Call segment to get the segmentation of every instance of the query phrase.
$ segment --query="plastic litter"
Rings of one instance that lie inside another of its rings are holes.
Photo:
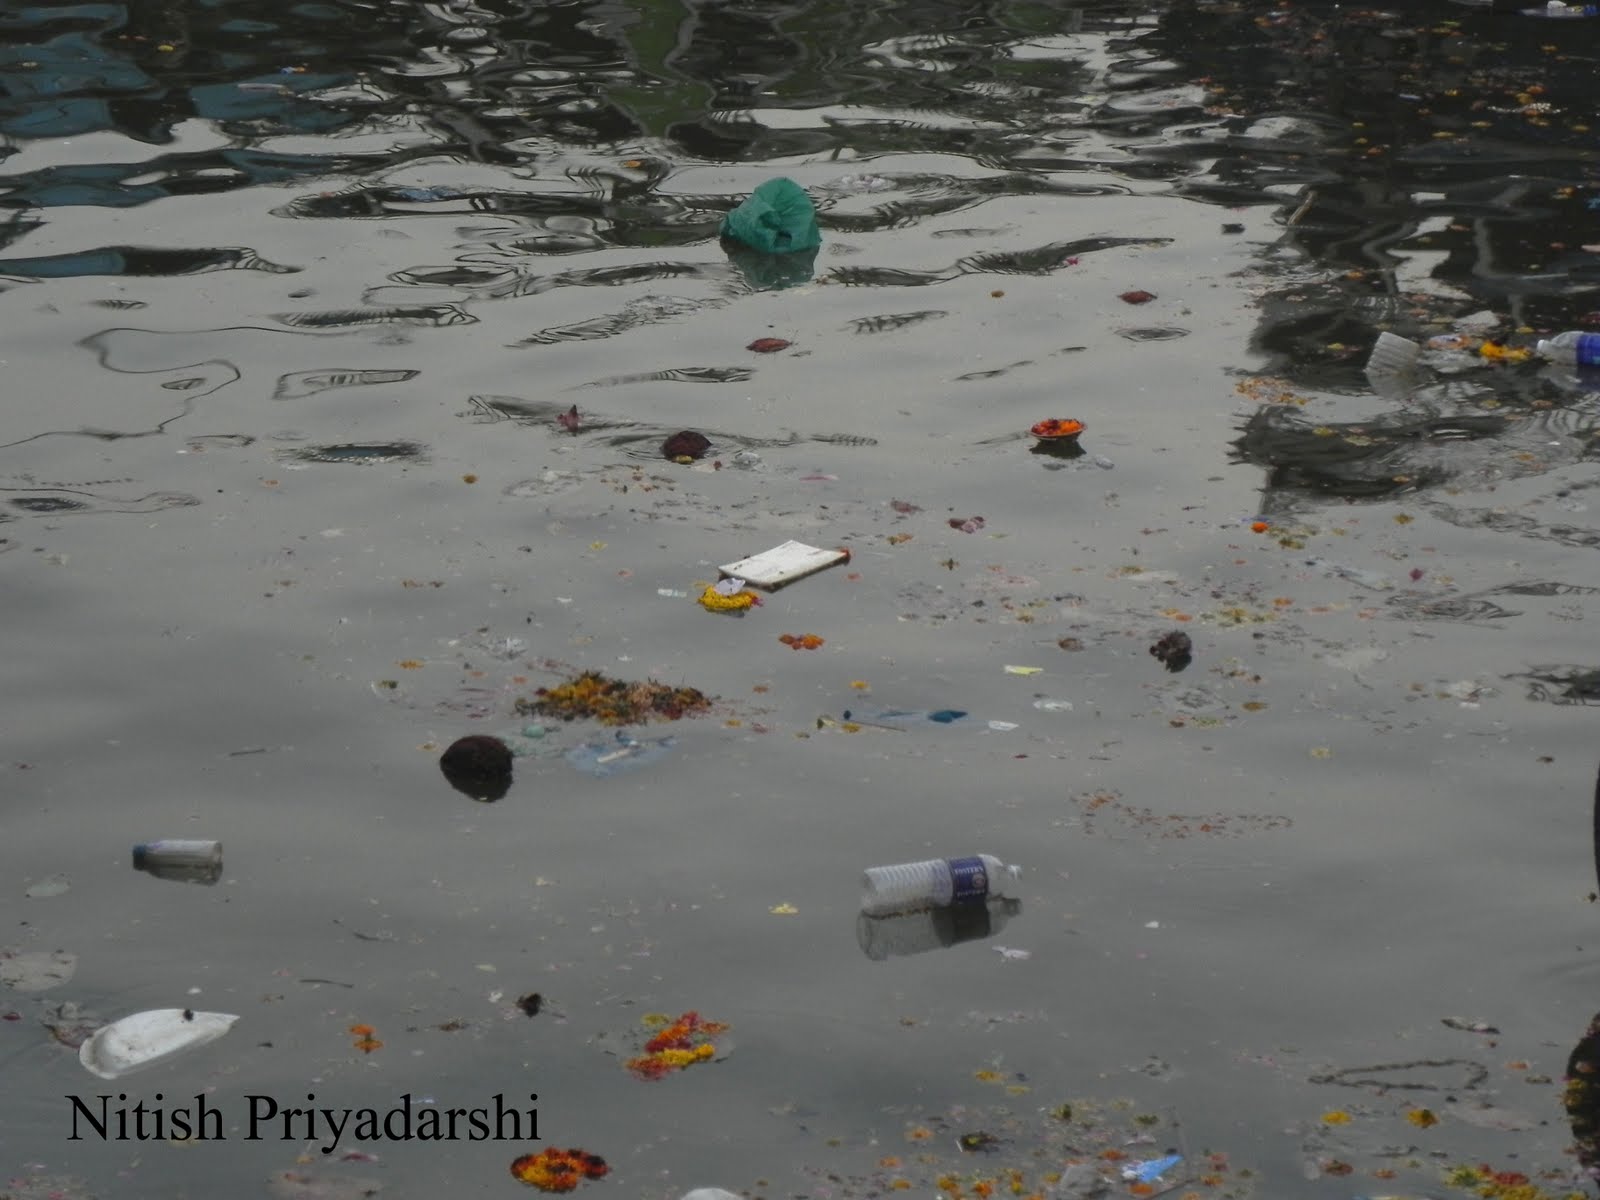
[[[786,254],[815,249],[821,245],[821,238],[812,201],[804,189],[787,177],[778,177],[765,182],[725,217],[721,229],[723,235],[763,253]]]
[[[613,737],[592,739],[568,750],[564,757],[576,769],[599,778],[604,778],[646,766],[666,756],[677,743],[676,737],[640,739],[633,736],[626,730],[617,730]]]
[[[694,1189],[686,1193],[680,1200],[743,1200],[738,1195],[719,1188],[708,1187]]]
[[[1123,1169],[1122,1173],[1124,1180],[1147,1184],[1156,1182],[1165,1174],[1183,1161],[1181,1155],[1173,1154],[1136,1164]]]
[[[959,904],[912,913],[875,916],[862,911],[857,918],[857,940],[864,954],[873,961],[918,954],[994,936],[1004,929],[1010,918],[1021,912],[1021,904],[1013,899],[975,904]]]
[[[820,725],[839,724],[889,729],[899,731],[905,731],[925,721],[948,725],[969,716],[966,711],[950,709],[930,710],[909,710],[898,708],[868,707],[844,710],[837,723],[830,718],[820,718]]]
[[[77,962],[77,955],[62,951],[42,951],[22,952],[0,951],[0,984],[18,992],[27,993],[43,991],[69,982],[75,973]]]
[[[979,855],[873,867],[864,872],[861,911],[868,916],[882,916],[966,903],[976,903],[991,899],[1015,899],[1020,879],[1020,867],[1006,865],[992,855]]]
[[[849,559],[851,553],[842,549],[827,550],[791,540],[759,554],[718,567],[724,576],[741,578],[753,586],[773,590]]]
[[[1552,338],[1539,340],[1536,345],[1537,354],[1549,361],[1580,366],[1591,366],[1600,365],[1600,333],[1577,331],[1567,331]]]
[[[235,1015],[172,1008],[145,1011],[126,1017],[102,1028],[81,1045],[79,1055],[81,1064],[94,1075],[109,1080],[152,1066],[184,1051],[206,1044],[223,1036],[239,1018]]]
[[[133,845],[132,850],[132,865],[136,869],[163,879],[212,885],[219,880],[223,867],[223,850],[220,841],[193,839],[164,839]]]
[[[1418,343],[1386,331],[1380,333],[1365,365],[1365,373],[1375,392],[1387,398],[1392,398],[1414,389],[1421,381],[1421,362],[1422,348]]]
[[[1335,563],[1325,559],[1316,558],[1306,560],[1306,565],[1317,569],[1328,575],[1344,579],[1370,590],[1385,591],[1396,589],[1396,584],[1392,578],[1380,572]]]

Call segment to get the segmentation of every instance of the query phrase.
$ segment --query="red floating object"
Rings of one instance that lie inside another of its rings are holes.
[[[774,353],[788,348],[792,343],[784,339],[774,337],[758,338],[747,346],[747,350],[757,353]]]
[[[1085,429],[1084,423],[1075,419],[1060,419],[1052,418],[1042,420],[1034,424],[1030,430],[1031,435],[1041,440],[1072,440],[1078,438]]]
[[[1126,303],[1133,305],[1140,305],[1156,299],[1156,295],[1145,290],[1139,289],[1121,293],[1119,298]]]

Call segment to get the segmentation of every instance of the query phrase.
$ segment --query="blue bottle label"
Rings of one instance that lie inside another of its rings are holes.
[[[1577,365],[1590,366],[1600,365],[1600,334],[1591,334],[1587,333],[1580,336],[1574,349],[1575,361]]]
[[[952,902],[957,903],[965,901],[982,900],[987,897],[988,887],[986,868],[981,856],[948,859],[953,884]]]

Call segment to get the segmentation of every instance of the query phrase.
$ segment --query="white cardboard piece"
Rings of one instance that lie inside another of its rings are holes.
[[[822,549],[791,540],[759,554],[718,567],[724,575],[742,578],[751,585],[770,591],[848,559],[848,552],[840,549]]]

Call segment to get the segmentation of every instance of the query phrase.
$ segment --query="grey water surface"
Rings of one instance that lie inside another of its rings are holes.
[[[216,3],[0,5],[0,536],[5,668],[0,1197],[519,1195],[511,1161],[551,1145],[602,1155],[611,1171],[578,1190],[666,1198],[705,1184],[763,1197],[1090,1196],[1082,1162],[1114,1193],[1280,1198],[1471,1194],[1463,1164],[1526,1173],[1541,1195],[1588,1194],[1597,1122],[1563,1105],[1567,1060],[1600,1003],[1591,812],[1596,762],[1596,382],[1566,367],[1460,351],[1401,396],[1378,395],[1360,371],[1376,334],[1499,336],[1511,351],[1598,317],[1592,23],[1427,3],[1384,12],[1310,3],[489,2]],[[1022,867],[1022,909],[990,936],[875,961],[856,940],[863,867],[982,851]],[[711,714],[632,728],[667,752],[597,778],[564,754],[612,730],[520,715],[515,704],[584,670],[702,690]],[[381,1111],[537,1105],[539,1138],[337,1141],[322,1126],[249,1122],[253,1104]],[[110,1083],[87,1073],[72,1047],[99,1021],[174,1006],[240,1016],[226,1038]],[[810,192],[824,236],[815,260],[764,262],[718,240],[722,215],[775,175]],[[694,602],[722,565],[791,539],[852,554],[732,617]],[[70,1097],[151,1104],[219,1110],[222,1139],[78,1137]],[[437,757],[463,734],[502,735],[519,755],[508,795],[479,804],[447,785]],[[652,1081],[628,1072],[663,1013],[723,1022],[716,1059]],[[157,838],[221,839],[226,870],[211,888],[134,872],[130,846]],[[1028,431],[1046,417],[1085,421],[1080,457],[1049,453]],[[669,462],[659,444],[680,429],[710,437],[705,459]],[[1192,663],[1170,672],[1149,648],[1175,629],[1192,639]],[[1121,1170],[1172,1153],[1184,1161],[1149,1185]],[[885,710],[964,712],[951,721],[872,719]]]

